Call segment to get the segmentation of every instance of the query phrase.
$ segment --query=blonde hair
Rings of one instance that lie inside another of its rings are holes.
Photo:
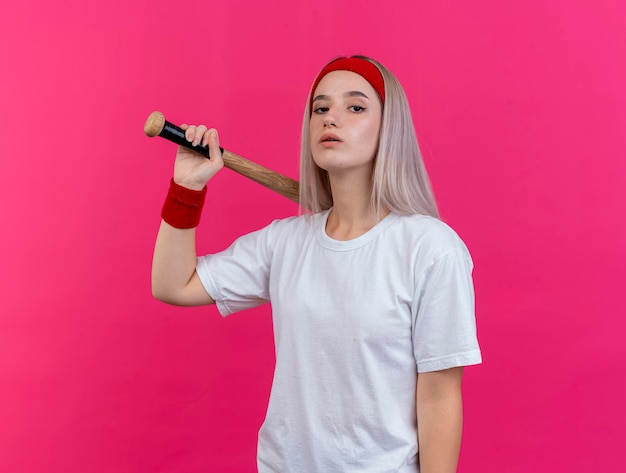
[[[378,215],[386,208],[397,214],[421,214],[439,218],[439,214],[427,172],[425,168],[419,148],[407,98],[401,85],[391,72],[375,60],[362,56],[356,56],[373,63],[380,71],[383,77],[385,90],[385,102],[383,108],[378,150],[375,159],[372,180],[371,206]],[[316,213],[333,207],[333,200],[328,173],[315,164],[311,151],[309,128],[311,112],[310,108],[311,90],[308,97],[303,119],[300,160],[300,206],[303,213]]]

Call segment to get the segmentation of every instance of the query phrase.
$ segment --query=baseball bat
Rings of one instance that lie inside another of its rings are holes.
[[[297,203],[299,202],[299,182],[271,170],[220,147],[223,161],[225,166]],[[209,159],[209,148],[200,144],[194,147],[185,137],[185,131],[179,127],[165,120],[164,116],[161,112],[155,111],[148,116],[144,126],[144,132],[149,137],[159,136],[191,150]]]

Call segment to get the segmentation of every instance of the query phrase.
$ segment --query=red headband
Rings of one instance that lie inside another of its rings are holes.
[[[349,58],[340,58],[331,62],[324,67],[318,75],[314,82],[311,90],[310,105],[310,110],[312,110],[313,96],[317,87],[324,76],[333,71],[344,70],[353,72],[358,74],[368,81],[378,94],[383,105],[385,101],[385,92],[383,76],[380,71],[373,63],[368,60],[357,57],[351,57]]]

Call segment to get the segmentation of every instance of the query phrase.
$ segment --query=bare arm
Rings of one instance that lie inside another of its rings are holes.
[[[462,367],[445,370],[418,374],[416,397],[420,467],[421,473],[456,473],[461,442],[463,418],[461,384],[463,371]]]
[[[187,306],[211,304],[214,302],[205,290],[195,270],[197,261],[196,248],[196,229],[183,229],[175,228],[162,220],[158,233],[153,257],[152,274],[152,290],[154,297],[169,304]],[[182,125],[186,132],[187,139],[196,144],[200,142],[209,146],[211,159],[204,158],[182,147],[178,149],[174,170],[174,181],[181,186],[196,190],[202,190],[207,183],[223,166],[217,133],[215,130],[208,130],[202,125],[198,127]]]
[[[152,269],[152,290],[154,297],[163,302],[174,305],[189,306],[205,305],[215,303],[205,290],[195,270],[196,260],[195,229],[176,229],[162,220],[155,246]]]

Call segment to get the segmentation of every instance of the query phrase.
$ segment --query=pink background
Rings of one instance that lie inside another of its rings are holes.
[[[466,425],[459,472],[554,472],[621,471],[626,418],[624,365],[626,242],[624,185],[626,181],[626,6],[622,0],[503,0],[363,2],[329,0],[301,3],[287,1],[167,2],[160,0],[89,2],[5,1],[0,14],[1,108],[0,210],[2,234],[0,250],[0,472],[253,472],[257,430],[263,418],[273,369],[273,346],[268,306],[223,320],[213,308],[177,309],[152,300],[149,280],[152,249],[175,152],[173,144],[143,136],[143,120],[158,108],[173,122],[203,122],[219,128],[223,146],[296,179],[301,116],[308,88],[318,68],[336,55],[362,53],[376,57],[398,75],[409,96],[421,144],[445,221],[460,233],[474,254],[479,332],[485,363],[465,371]],[[295,204],[225,169],[211,184],[199,238],[201,252],[220,250],[236,236],[296,211]]]

